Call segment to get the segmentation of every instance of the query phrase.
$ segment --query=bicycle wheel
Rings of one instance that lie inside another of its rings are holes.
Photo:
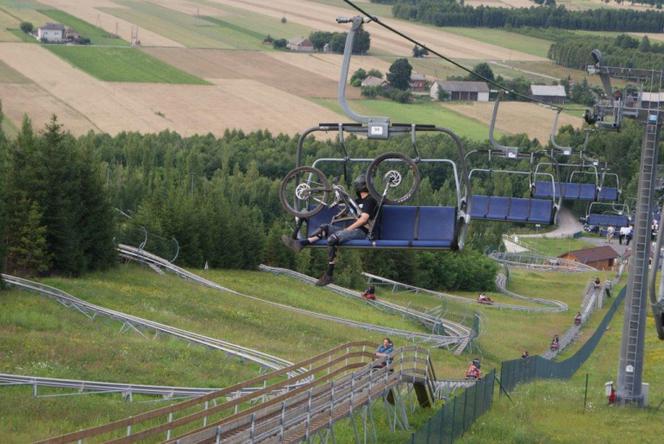
[[[291,214],[297,217],[306,218],[313,216],[319,212],[327,205],[331,190],[330,186],[323,172],[315,168],[307,166],[301,166],[290,171],[281,182],[279,193],[280,201],[284,209]]]
[[[367,186],[370,193],[376,200],[380,201],[386,193],[383,202],[386,204],[400,204],[406,202],[411,199],[418,188],[421,179],[418,167],[412,159],[400,153],[393,152],[380,155],[372,161],[367,170]]]

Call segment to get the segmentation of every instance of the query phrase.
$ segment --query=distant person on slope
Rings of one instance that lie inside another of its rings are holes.
[[[316,283],[317,286],[324,286],[332,283],[338,246],[349,240],[364,239],[368,236],[370,229],[373,225],[378,208],[378,204],[374,198],[369,195],[365,174],[361,174],[355,179],[353,183],[357,196],[356,202],[361,212],[360,216],[350,225],[346,227],[334,223],[321,225],[310,237],[304,240],[293,239],[285,235],[282,238],[282,242],[294,251],[298,252],[305,246],[326,238],[328,245],[328,269]]]

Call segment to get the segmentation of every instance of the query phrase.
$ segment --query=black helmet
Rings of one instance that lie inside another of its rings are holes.
[[[358,176],[357,176],[353,182],[353,185],[355,190],[358,194],[361,192],[368,192],[366,176],[367,175],[363,173]]]

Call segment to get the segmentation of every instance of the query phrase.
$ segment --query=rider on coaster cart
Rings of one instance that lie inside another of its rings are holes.
[[[351,224],[347,226],[342,223],[330,223],[321,225],[310,237],[304,240],[293,239],[285,235],[282,238],[282,242],[294,251],[299,252],[303,247],[317,242],[322,239],[327,239],[328,249],[328,266],[327,270],[316,283],[317,286],[323,286],[327,285],[333,281],[333,274],[336,261],[337,247],[347,241],[358,239],[365,239],[368,235],[373,225],[378,208],[378,204],[374,198],[369,194],[365,174],[361,174],[355,179],[353,183],[357,196],[356,203],[361,212],[358,218]]]

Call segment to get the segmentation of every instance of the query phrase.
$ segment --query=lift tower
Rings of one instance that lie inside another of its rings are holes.
[[[621,405],[632,404],[643,406],[642,382],[645,332],[647,315],[649,262],[651,245],[650,222],[655,207],[654,194],[656,183],[656,168],[659,155],[658,151],[659,134],[662,121],[659,104],[659,94],[652,93],[661,89],[664,71],[603,66],[601,52],[593,49],[592,54],[595,64],[587,66],[590,74],[600,74],[606,96],[598,101],[592,110],[586,112],[586,121],[591,124],[596,124],[600,129],[619,130],[623,118],[632,118],[645,125],[642,144],[632,255],[630,262],[621,348],[618,372],[618,384],[617,397]],[[649,98],[642,93],[637,98],[623,97],[620,91],[614,93],[610,81],[611,76],[640,84],[642,90],[647,86],[651,90]]]

